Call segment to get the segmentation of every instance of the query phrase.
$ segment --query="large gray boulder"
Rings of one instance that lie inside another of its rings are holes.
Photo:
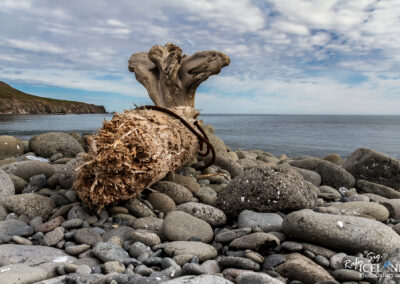
[[[280,163],[288,163],[292,166],[309,170],[317,172],[321,177],[321,184],[330,186],[336,188],[343,187],[350,188],[355,185],[355,180],[353,176],[347,171],[341,167],[335,164],[325,160],[319,158],[311,157],[301,157],[283,161]]]
[[[69,134],[61,132],[50,132],[48,133],[40,134],[35,136],[29,141],[29,145],[31,149],[36,155],[44,157],[49,158],[55,154],[60,153],[65,157],[73,157],[80,152],[84,152],[83,148],[79,142]]]
[[[395,247],[400,246],[400,236],[394,230],[380,222],[370,219],[351,216],[335,215],[314,212],[311,210],[302,210],[291,213],[285,217],[283,224],[283,230],[286,235],[315,244],[330,248],[336,251],[355,252],[362,252],[366,250],[376,253],[385,254]]]
[[[228,215],[234,216],[238,216],[241,211],[246,210],[254,210],[260,212],[275,212],[280,211],[289,212],[305,208],[311,208],[315,206],[317,199],[316,193],[310,189],[302,176],[294,170],[286,166],[274,166],[270,167],[260,167],[254,168],[243,173],[237,177],[231,180],[227,187],[219,193],[216,205]]]
[[[400,161],[389,156],[366,148],[359,148],[348,157],[343,167],[354,176],[357,180],[360,179],[388,186],[397,190],[400,189]]]
[[[15,189],[14,184],[11,179],[4,171],[0,170],[0,199],[6,196],[13,195],[15,194]]]
[[[5,158],[18,156],[24,154],[24,146],[23,141],[15,137],[11,136],[2,135],[1,137],[0,135],[0,160]]]

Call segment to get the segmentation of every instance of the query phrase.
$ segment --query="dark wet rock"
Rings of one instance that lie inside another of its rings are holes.
[[[272,166],[274,167],[254,168],[245,172],[239,176],[231,180],[227,187],[218,194],[217,206],[228,215],[237,216],[243,210],[255,210],[262,212],[292,211],[304,208],[311,208],[315,206],[317,201],[317,195],[307,185],[303,177],[294,170],[284,166]]]
[[[28,185],[24,188],[23,193],[32,193],[37,192],[43,188],[46,184],[46,176],[43,174],[39,174],[41,175],[37,175],[30,177]]]

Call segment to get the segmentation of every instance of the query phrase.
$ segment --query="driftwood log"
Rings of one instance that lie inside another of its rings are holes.
[[[90,138],[90,149],[85,158],[85,162],[80,168],[78,177],[74,183],[74,187],[81,199],[89,205],[99,210],[108,204],[136,197],[142,191],[163,178],[170,172],[174,172],[194,158],[199,149],[198,137],[180,120],[167,113],[157,110],[140,108],[135,110],[128,110],[123,113],[115,113],[111,121],[105,121],[102,128]],[[183,55],[181,49],[172,43],[164,46],[155,46],[147,53],[142,52],[133,54],[129,60],[129,70],[135,73],[136,79],[145,86],[154,104],[159,107],[166,108],[184,119],[193,129],[199,113],[194,107],[195,92],[198,86],[211,75],[219,73],[222,68],[231,62],[225,54],[215,51],[206,51],[198,52],[190,56]]]

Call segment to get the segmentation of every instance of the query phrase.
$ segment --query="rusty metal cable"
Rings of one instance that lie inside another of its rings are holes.
[[[144,105],[146,106],[141,106],[136,108],[136,110],[145,110],[149,109],[159,111],[167,114],[179,120],[185,126],[198,138],[200,147],[200,151],[201,151],[203,147],[203,143],[207,145],[207,149],[206,153],[199,153],[200,156],[207,156],[210,152],[211,150],[212,156],[212,157],[210,161],[205,165],[204,166],[199,168],[199,170],[202,170],[210,166],[214,163],[216,158],[216,154],[215,150],[213,146],[210,142],[207,135],[200,125],[199,126],[198,121],[195,121],[194,124],[197,127],[201,134],[198,133],[184,118],[172,111],[166,108],[158,106],[148,105]]]

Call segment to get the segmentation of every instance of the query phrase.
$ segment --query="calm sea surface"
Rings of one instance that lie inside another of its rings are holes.
[[[261,149],[277,155],[284,153],[290,156],[310,155],[322,157],[331,153],[338,153],[345,157],[361,146],[374,149],[400,159],[400,116],[356,116],[334,115],[202,115],[203,122],[214,125],[216,134],[220,137],[233,149]],[[37,134],[52,131],[76,131],[80,133],[92,132],[101,127],[102,121],[111,119],[112,115],[96,114],[88,115],[0,115],[0,135],[11,135],[27,139]]]

